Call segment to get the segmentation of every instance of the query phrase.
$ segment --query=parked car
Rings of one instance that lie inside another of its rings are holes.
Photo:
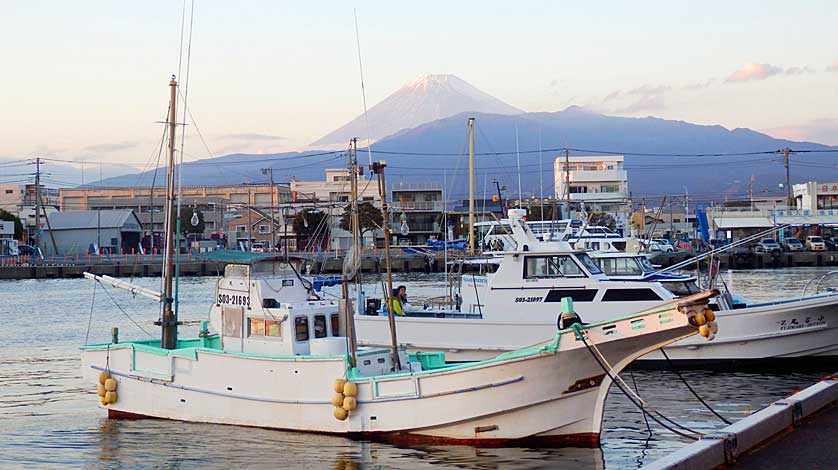
[[[31,258],[38,258],[42,257],[41,253],[39,248],[28,245],[18,245],[18,251],[20,256],[28,256]]]
[[[793,238],[786,238],[783,243],[783,247],[784,251],[803,251],[804,247],[803,243],[799,239],[791,237]]]
[[[659,244],[663,252],[674,252],[675,248],[671,242],[667,239],[659,238],[652,238],[652,242]]]
[[[808,236],[806,239],[806,248],[811,251],[824,251],[826,248],[825,243],[822,237],[818,236]]]
[[[653,239],[654,240],[644,240],[641,242],[647,252],[652,253],[659,253],[666,252],[665,246],[661,244]]]
[[[838,236],[832,236],[834,237],[825,238],[825,243],[828,250],[837,251],[838,251]]]
[[[777,254],[781,253],[782,249],[780,245],[775,239],[771,238],[767,238],[759,241],[755,248],[755,252],[760,253],[768,253]]]
[[[266,244],[262,243],[253,243],[251,247],[251,251],[254,253],[264,253],[267,251],[266,248]]]

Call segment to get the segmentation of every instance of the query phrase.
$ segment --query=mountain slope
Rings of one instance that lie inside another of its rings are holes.
[[[423,75],[398,90],[368,110],[367,116],[373,140],[377,140],[403,129],[409,129],[428,122],[465,112],[475,112],[499,114],[520,114],[522,111],[478,89],[454,75]],[[353,137],[359,137],[364,142],[367,135],[367,120],[362,114],[350,122],[316,141],[311,146],[321,146],[337,144],[344,144]]]
[[[553,194],[553,161],[563,155],[563,147],[574,149],[570,155],[596,155],[592,150],[615,154],[624,154],[631,192],[635,195],[683,194],[686,188],[691,201],[719,200],[726,194],[735,197],[744,197],[750,177],[755,176],[754,193],[759,195],[765,190],[776,191],[785,174],[781,156],[777,154],[733,156],[679,157],[674,154],[700,154],[774,151],[786,147],[798,150],[817,150],[832,149],[836,152],[792,155],[791,178],[793,183],[831,179],[838,173],[838,148],[812,143],[781,140],[747,129],[735,129],[654,118],[631,118],[608,116],[573,107],[555,113],[530,113],[513,116],[493,114],[465,113],[424,124],[383,139],[373,146],[374,160],[387,159],[390,188],[402,181],[445,181],[449,199],[464,198],[467,193],[467,117],[475,117],[477,195],[493,195],[491,180],[496,179],[508,188],[505,197],[518,197],[518,184],[516,146],[516,127],[520,151],[521,193],[524,197]],[[271,165],[277,182],[299,179],[323,180],[325,168],[341,167],[345,163],[340,155],[313,152],[267,155],[249,155],[237,154],[184,164],[183,184],[234,184],[266,181],[260,169]],[[152,179],[150,173],[106,179],[103,185],[120,186],[149,185]],[[162,169],[157,178],[158,185],[165,180]],[[544,149],[539,163],[539,148]],[[360,150],[362,162],[366,151]]]

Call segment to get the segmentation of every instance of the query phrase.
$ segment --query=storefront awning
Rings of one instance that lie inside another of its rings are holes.
[[[761,217],[721,217],[713,219],[714,224],[717,229],[733,229],[756,228],[768,228],[774,226],[773,222],[767,218]]]

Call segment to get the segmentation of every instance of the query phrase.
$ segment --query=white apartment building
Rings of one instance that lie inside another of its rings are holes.
[[[806,183],[793,185],[793,193],[796,203],[797,209],[802,210],[807,210],[816,213],[827,211],[831,214],[838,214],[838,182],[825,183],[815,182],[808,182]]]
[[[616,214],[620,214],[625,211],[628,198],[628,188],[627,173],[624,168],[624,156],[574,156],[567,159],[563,156],[559,156],[554,161],[555,194],[557,199],[562,200],[567,196],[568,190],[565,180],[569,180],[569,191],[570,201],[573,206],[584,206],[587,211],[595,211]]]

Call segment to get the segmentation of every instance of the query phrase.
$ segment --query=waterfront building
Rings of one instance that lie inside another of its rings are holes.
[[[838,182],[826,182],[822,183],[809,181],[805,183],[793,185],[793,195],[798,209],[803,210],[807,210],[813,213],[819,213],[823,211],[838,213]],[[836,219],[834,223],[838,222]]]
[[[134,211],[130,209],[118,209],[116,210],[93,210],[56,212],[50,216],[48,226],[44,227],[39,237],[39,246],[45,255],[84,255],[92,252],[107,253],[114,254],[139,252],[143,226]]]
[[[204,227],[203,238],[208,239],[223,233],[224,216],[231,211],[235,211],[242,207],[253,207],[269,211],[272,206],[276,208],[291,201],[291,192],[288,185],[274,184],[240,184],[234,185],[200,186],[186,186],[181,189],[181,206],[198,210],[203,215]],[[134,211],[149,236],[161,237],[164,229],[165,187],[145,188],[122,187],[117,188],[81,187],[79,188],[62,188],[59,193],[59,206],[62,211],[81,210],[130,209]]]
[[[572,207],[583,206],[589,212],[604,212],[614,215],[626,213],[628,197],[628,182],[627,173],[623,167],[624,156],[575,156],[567,158],[560,156],[555,159],[554,165],[555,191],[556,198],[562,200],[568,197]]]
[[[431,239],[443,239],[443,221],[446,209],[441,185],[437,183],[412,183],[400,182],[392,190],[392,196],[390,222],[391,231],[397,239],[399,244],[420,245]]]

